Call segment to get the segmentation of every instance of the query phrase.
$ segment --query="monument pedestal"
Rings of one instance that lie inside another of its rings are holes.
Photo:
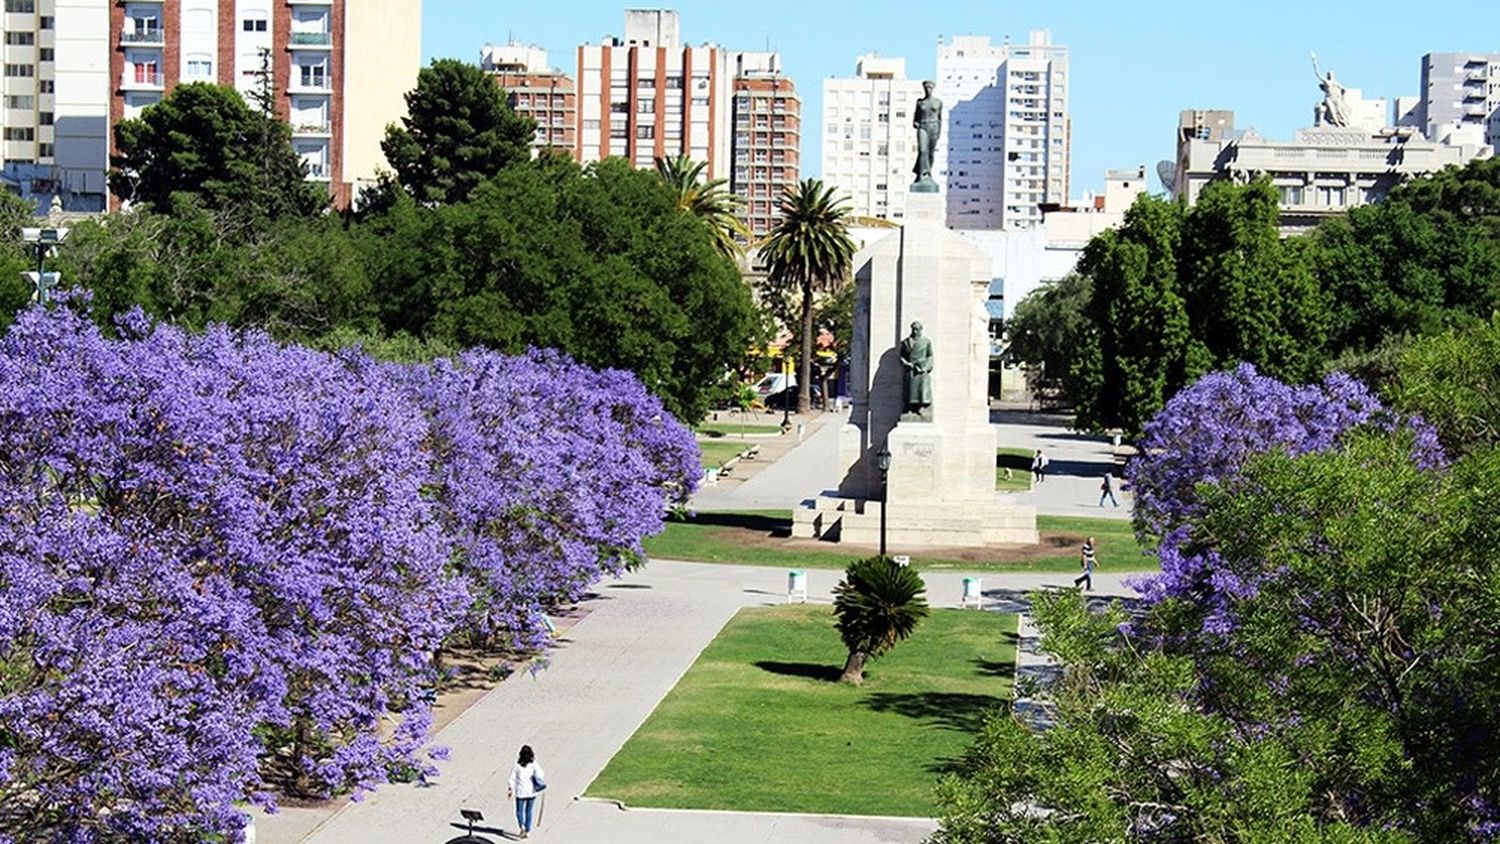
[[[996,441],[988,408],[989,318],[987,307],[991,262],[986,254],[944,226],[945,198],[940,194],[910,193],[905,226],[866,248],[855,259],[856,304],[851,365],[852,413],[840,434],[840,463],[843,473],[837,495],[824,496],[794,512],[793,535],[878,545],[882,489],[874,458],[883,445],[889,448],[891,459],[886,492],[888,550],[901,551],[930,547],[1036,543],[1035,509],[1015,495],[995,492]],[[933,347],[931,421],[903,421],[905,372],[898,351],[913,322],[920,322]]]

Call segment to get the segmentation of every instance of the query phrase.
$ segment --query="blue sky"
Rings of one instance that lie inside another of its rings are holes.
[[[676,8],[681,14],[684,40],[694,44],[709,40],[731,49],[778,49],[804,100],[803,173],[817,175],[822,79],[853,74],[855,58],[866,51],[907,57],[909,75],[924,77],[934,73],[937,37],[970,33],[1024,42],[1030,29],[1051,29],[1053,41],[1072,50],[1073,196],[1102,187],[1104,170],[1145,163],[1152,173],[1158,160],[1172,157],[1177,113],[1184,108],[1233,108],[1237,127],[1254,127],[1268,137],[1285,137],[1311,122],[1312,107],[1322,99],[1307,59],[1310,51],[1346,85],[1362,89],[1367,97],[1417,94],[1421,56],[1427,52],[1500,51],[1500,13],[1491,1],[1399,3],[1382,0],[1267,0],[1235,3],[1152,0],[1060,0],[1020,3],[1009,0],[749,0],[681,0],[668,4],[609,2],[605,0],[424,0],[423,58],[454,57],[476,62],[483,43],[515,40],[548,48],[551,62],[573,74],[577,46],[621,33],[625,6]]]

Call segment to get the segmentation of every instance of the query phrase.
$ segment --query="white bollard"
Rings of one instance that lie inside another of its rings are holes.
[[[791,603],[796,596],[803,603],[807,603],[807,576],[804,570],[790,570],[788,574],[787,603]]]
[[[962,581],[962,594],[959,608],[966,608],[971,600],[976,609],[982,609],[982,594],[981,579],[977,577],[965,577]]]

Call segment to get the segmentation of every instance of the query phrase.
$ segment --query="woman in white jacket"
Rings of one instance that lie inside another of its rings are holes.
[[[527,838],[533,823],[533,811],[537,794],[546,787],[544,773],[536,762],[532,748],[528,745],[523,745],[520,750],[517,761],[510,775],[506,797],[515,799],[516,816],[521,838]]]

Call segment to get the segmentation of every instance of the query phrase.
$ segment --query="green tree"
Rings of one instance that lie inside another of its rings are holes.
[[[1187,355],[1192,335],[1178,276],[1182,207],[1158,198],[1142,195],[1127,212],[1122,227],[1097,236],[1087,245],[1078,271],[1093,285],[1087,313],[1098,335],[1097,357],[1088,352],[1074,362],[1073,381],[1093,386],[1078,397],[1077,425],[1094,431],[1119,427],[1133,436],[1189,378]]]
[[[1500,816],[1500,681],[1500,571],[1492,554],[1500,485],[1500,452],[1478,450],[1445,472],[1415,465],[1411,432],[1374,429],[1351,434],[1342,449],[1293,457],[1278,451],[1254,458],[1234,483],[1205,484],[1193,528],[1200,550],[1211,553],[1214,583],[1226,584],[1222,600],[1168,598],[1130,618],[1118,607],[1100,614],[1071,594],[1038,595],[1034,611],[1046,650],[1062,665],[1061,679],[1046,692],[1052,725],[1039,733],[1003,713],[989,722],[960,774],[941,785],[943,844],[1028,841],[1411,842],[1472,840],[1474,830]]]
[[[1441,443],[1449,453],[1460,454],[1500,446],[1500,313],[1489,322],[1478,327],[1415,340],[1401,355],[1395,382],[1389,390],[1394,405],[1405,412],[1417,414],[1436,428]]]
[[[530,144],[536,130],[533,120],[512,110],[496,80],[476,66],[455,59],[440,59],[420,71],[416,87],[405,95],[408,113],[400,126],[390,125],[381,146],[401,186],[420,203],[453,203],[465,200],[481,184],[505,168],[530,159]]]
[[[115,127],[115,149],[110,177],[112,191],[126,200],[145,203],[162,212],[170,211],[174,194],[194,197],[203,207],[238,212],[245,226],[259,219],[312,215],[327,206],[327,192],[306,180],[304,166],[292,146],[289,125],[251,109],[233,88],[205,83],[188,83],[176,87],[172,94],[135,118],[122,121]]]
[[[1029,388],[1038,391],[1044,382],[1054,382],[1075,405],[1084,393],[1083,385],[1075,381],[1075,376],[1085,370],[1075,366],[1075,362],[1097,351],[1097,335],[1087,315],[1093,287],[1089,278],[1076,272],[1052,281],[1033,291],[1018,303],[1004,327],[1006,363],[1025,366]]]
[[[658,175],[674,194],[678,211],[692,214],[706,225],[713,237],[716,249],[727,258],[735,258],[743,254],[742,240],[749,239],[749,232],[736,214],[744,204],[743,198],[727,191],[727,179],[707,179],[705,175],[706,163],[694,162],[684,154],[671,158],[655,158],[655,168]]]
[[[849,654],[839,682],[862,684],[865,665],[911,635],[920,621],[928,615],[924,583],[914,569],[897,564],[888,557],[876,556],[855,561],[846,568],[845,577],[833,590],[835,623]]]
[[[385,331],[455,347],[480,345],[517,353],[529,346],[559,348],[587,365],[632,370],[678,417],[692,421],[701,418],[725,370],[742,361],[754,322],[749,293],[736,268],[716,253],[708,231],[697,220],[677,212],[672,194],[655,174],[632,169],[628,163],[614,158],[583,169],[563,159],[549,158],[510,167],[478,188],[469,201],[427,208],[407,198],[353,226]]]
[[[1332,302],[1330,348],[1334,354],[1375,350],[1392,335],[1424,336],[1479,324],[1500,306],[1500,159],[1488,159],[1413,181],[1394,190],[1384,202],[1362,206],[1322,224],[1312,236],[1311,251],[1317,277]]]
[[[848,233],[849,205],[835,198],[834,190],[816,179],[809,178],[786,190],[781,201],[781,216],[761,252],[769,268],[767,280],[771,296],[783,291],[794,291],[800,296],[801,334],[798,381],[798,412],[806,413],[811,407],[811,359],[814,352],[815,295],[833,291],[847,282],[855,246]]]
[[[1303,381],[1315,374],[1323,358],[1327,308],[1300,241],[1282,241],[1279,230],[1279,196],[1268,180],[1259,179],[1244,187],[1226,182],[1211,183],[1183,219],[1179,277],[1192,338],[1188,370],[1194,374],[1250,362],[1265,374],[1287,381]]]

